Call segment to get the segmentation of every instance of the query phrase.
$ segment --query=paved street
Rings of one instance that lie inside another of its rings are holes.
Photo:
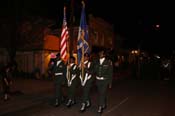
[[[174,108],[175,106],[175,82],[164,81],[148,80],[118,80],[114,82],[112,87],[108,92],[108,107],[101,116],[175,116]],[[78,98],[77,103],[74,107],[69,109],[63,105],[56,108],[52,106],[53,100],[53,81],[44,80],[22,79],[16,79],[13,85],[12,94],[10,101],[4,102],[1,98],[0,105],[0,115],[3,116],[59,116],[57,115],[66,116],[96,116],[100,115],[96,113],[97,109],[97,103],[96,105],[97,98],[98,100],[95,86],[92,92],[92,106],[83,114],[79,112],[80,102]],[[80,97],[79,91],[77,92],[78,96]]]

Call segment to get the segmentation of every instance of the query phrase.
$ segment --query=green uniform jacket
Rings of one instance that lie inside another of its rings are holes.
[[[65,81],[66,79],[66,66],[62,60],[56,60],[55,65],[54,63],[53,73],[54,71],[54,75],[55,79],[54,77],[55,83],[60,83],[60,81]]]
[[[103,62],[101,65],[99,60],[98,60],[95,65],[95,70],[96,78],[98,77],[101,79],[96,79],[98,80],[105,80],[111,83],[112,82],[113,70],[112,62],[109,60],[105,58],[104,62]],[[104,78],[102,79],[101,77],[102,77]]]

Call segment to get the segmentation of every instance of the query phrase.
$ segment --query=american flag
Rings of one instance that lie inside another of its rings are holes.
[[[79,30],[78,36],[77,47],[78,61],[78,63],[79,65],[82,59],[82,56],[86,53],[87,53],[91,52],[89,51],[88,36],[88,27],[86,21],[85,9],[85,5],[83,1],[83,5],[81,15]]]
[[[67,26],[66,17],[66,10],[65,12],[66,8],[64,8],[64,15],[62,28],[61,37],[61,43],[60,48],[61,46],[60,55],[63,60],[66,60],[67,58],[67,39],[69,35]]]

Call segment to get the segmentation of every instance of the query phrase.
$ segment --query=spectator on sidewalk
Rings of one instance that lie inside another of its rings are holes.
[[[2,77],[2,86],[4,95],[4,99],[6,102],[9,98],[10,94],[10,86],[12,83],[12,72],[11,65],[8,65],[3,68]]]

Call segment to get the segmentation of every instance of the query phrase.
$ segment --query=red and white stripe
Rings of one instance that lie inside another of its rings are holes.
[[[64,23],[63,26],[61,36],[61,48],[60,55],[62,59],[66,60],[67,54],[67,41],[68,35],[68,31],[67,27],[66,22],[62,22]]]

